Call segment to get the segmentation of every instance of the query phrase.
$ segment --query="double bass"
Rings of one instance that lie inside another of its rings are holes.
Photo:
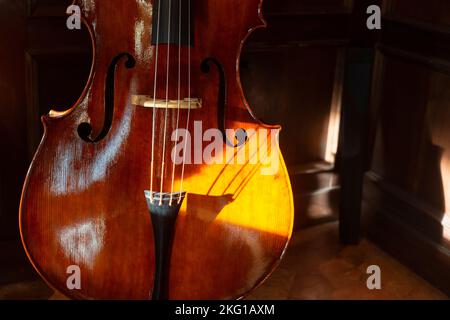
[[[53,288],[70,299],[238,299],[244,297],[267,278],[281,260],[291,236],[293,224],[293,199],[288,175],[278,144],[279,126],[267,125],[255,118],[244,95],[240,77],[240,57],[245,41],[254,30],[267,26],[262,15],[262,0],[79,0],[72,3],[80,8],[83,24],[90,32],[93,50],[93,62],[89,78],[80,98],[71,108],[63,112],[52,111],[43,117],[44,135],[30,166],[23,189],[19,215],[22,242],[29,259],[40,276]],[[77,274],[79,283],[70,283]]]

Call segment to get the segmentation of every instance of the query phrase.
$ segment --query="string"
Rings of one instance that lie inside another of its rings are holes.
[[[178,139],[178,131],[180,111],[181,85],[181,39],[182,9],[182,0],[179,0],[179,15],[178,19],[179,19],[178,23],[179,27],[178,31],[179,35],[178,44],[179,44],[178,51],[178,98],[177,110],[176,125],[175,127],[176,129],[176,136],[174,142],[174,152],[176,152],[176,147]],[[172,159],[173,164],[172,167],[172,177],[171,186],[170,201],[169,205],[172,206],[173,197],[174,185],[175,173],[176,165],[174,159]]]
[[[169,85],[170,63],[170,47],[171,25],[171,10],[172,0],[169,0],[168,21],[167,54],[167,68],[166,73],[167,71],[166,80],[166,99],[165,116],[163,136],[162,162],[161,163],[161,174],[160,193],[160,197],[159,206],[162,206],[163,202],[163,196],[164,178],[163,180],[165,165],[165,160],[166,142],[167,130],[169,99]]]
[[[188,111],[186,125],[186,132],[188,131],[190,118],[191,108],[191,2],[192,1],[188,0]],[[187,141],[187,136],[185,139],[182,167],[180,187],[180,193],[184,192],[183,191],[183,185],[185,170],[186,155]],[[182,199],[180,196],[177,203],[181,203]]]
[[[150,202],[153,203],[153,185],[154,173],[153,175],[154,167],[154,162],[155,140],[156,114],[156,102],[157,80],[158,69],[159,47],[159,33],[160,27],[161,5],[161,1],[158,1],[158,5],[157,28],[156,33],[157,35],[156,40],[156,44],[155,49],[156,47],[155,68],[154,81],[153,104],[152,127],[152,132],[151,163],[151,167],[150,190]]]

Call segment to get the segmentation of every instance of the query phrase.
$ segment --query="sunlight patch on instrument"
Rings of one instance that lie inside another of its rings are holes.
[[[252,196],[244,195],[247,190],[252,194],[259,188],[255,185],[251,185],[250,187],[242,192],[242,196],[233,199],[231,194],[220,196],[215,196],[204,194],[194,194],[188,192],[186,200],[180,210],[180,216],[192,216],[207,223],[218,223],[224,226],[230,225],[265,232],[284,237],[290,228],[290,219],[276,219],[278,211],[284,210],[290,206],[290,201],[282,198],[278,203],[269,199],[278,199],[276,194],[279,189],[273,190],[261,190],[260,197],[256,202]],[[186,182],[187,190],[192,189],[189,178]],[[246,212],[242,212],[242,208],[246,208]],[[192,190],[197,189],[193,185]],[[261,214],[261,212],[267,213],[269,214]]]
[[[225,207],[216,218],[216,222],[220,222],[226,224],[231,224],[246,228],[269,233],[274,235],[285,236],[289,226],[285,220],[280,221],[275,219],[277,216],[277,212],[279,208],[260,199],[252,204],[244,204],[237,200]],[[256,214],[262,212],[268,212],[273,212],[273,219],[268,218],[265,214],[260,215]],[[239,214],[243,205],[247,210],[245,213]]]
[[[246,188],[234,199],[232,194],[226,194],[222,196],[202,194],[193,194],[188,192],[187,196],[187,200],[180,211],[180,215],[195,216],[196,218],[208,223],[218,223],[222,225],[231,225],[264,232],[284,237],[290,228],[290,219],[277,219],[277,212],[283,210],[291,205],[289,200],[279,196],[279,189],[270,189],[270,187],[263,189],[265,185],[270,185],[269,181],[263,181],[259,178],[270,179],[266,176],[260,176],[255,182],[250,181]],[[190,179],[186,179],[186,189],[198,190],[198,184],[192,185]],[[255,202],[254,196],[256,190],[260,190],[259,197]],[[281,199],[275,203],[273,199]],[[246,212],[242,212],[242,208],[246,208]],[[207,167],[211,170],[211,165]],[[227,178],[223,180],[229,181]]]
[[[102,180],[107,175],[108,170],[117,159],[123,144],[127,139],[130,132],[133,108],[127,108],[120,126],[116,131],[110,141],[101,149],[97,150],[93,160],[92,166],[86,167],[80,164],[85,163],[86,154],[83,154],[83,143],[76,144],[75,150],[69,148],[63,142],[58,146],[54,163],[53,171],[51,176],[50,189],[54,195],[63,195],[69,193],[81,192],[87,189],[94,183]]]
[[[90,221],[73,225],[62,229],[59,233],[59,243],[65,255],[69,258],[76,264],[86,266],[91,269],[94,267],[94,263],[98,253],[100,252],[104,245],[105,231],[106,230],[105,223],[102,219],[96,219]]]
[[[288,184],[278,189],[277,181],[280,177],[281,169],[276,175],[263,175],[261,170],[262,166],[258,158],[254,159],[257,155],[250,152],[251,143],[258,143],[255,136],[251,136],[244,148],[229,148],[229,152],[225,153],[227,164],[213,164],[201,167],[200,172],[193,176],[186,176],[184,183],[184,188],[188,193],[187,198],[188,210],[187,215],[195,215],[205,221],[215,220],[219,223],[236,225],[242,227],[269,233],[274,235],[285,236],[291,228],[290,219],[276,219],[278,212],[292,207],[289,193],[280,195],[280,191],[289,191]],[[268,155],[264,153],[262,162],[267,162],[269,157],[274,162],[278,162],[280,155],[278,148]],[[244,164],[232,163],[231,158],[237,159],[243,154],[251,155]],[[261,148],[268,146],[266,141],[258,146]],[[197,204],[192,204],[192,196],[201,200],[193,201]],[[246,213],[242,212],[242,208],[246,208]],[[262,212],[269,214],[257,214]],[[260,195],[255,199],[256,194]]]

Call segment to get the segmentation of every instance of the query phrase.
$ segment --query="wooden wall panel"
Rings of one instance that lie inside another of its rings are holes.
[[[422,64],[417,64],[394,57],[385,57],[385,63],[384,88],[381,102],[382,106],[378,127],[378,132],[372,170],[389,182],[439,210],[445,210],[440,163],[443,150],[441,146],[434,143],[432,133],[436,124],[431,122],[430,114],[441,108],[435,105],[437,97],[433,97],[433,93],[445,87],[436,87],[436,80],[447,75],[431,70]]]
[[[248,71],[244,73],[243,81],[246,93],[249,98],[256,107],[258,117],[270,123],[281,123],[284,129],[281,134],[281,141],[282,149],[286,151],[286,161],[289,167],[298,164],[324,160],[325,156],[335,78],[335,73],[339,49],[335,46],[308,46],[310,47],[273,48],[269,50],[247,51],[248,59]]]
[[[403,19],[408,19],[431,24],[438,26],[450,26],[450,2],[443,0],[429,0],[425,1],[421,0],[385,0],[385,4],[384,11],[386,15]]]
[[[346,0],[294,0],[274,1],[266,0],[266,10],[272,14],[302,14],[314,12],[319,12],[323,13],[330,12],[336,13],[337,12],[345,12],[350,13],[352,9],[352,1]]]
[[[25,79],[24,56],[24,48],[26,44],[26,31],[24,23],[27,7],[25,1],[0,1],[0,41],[1,45],[0,54],[0,129],[2,156],[0,171],[0,241],[13,237],[17,237],[18,228],[13,228],[17,219],[18,205],[21,187],[27,164],[26,157],[26,134],[24,130],[26,122],[25,108],[26,104],[24,83]]]
[[[365,179],[363,220],[367,234],[388,251],[446,292],[450,293],[450,276],[447,271],[450,267],[450,142],[450,89],[450,31],[445,27],[450,21],[450,9],[448,1],[386,1],[385,6],[385,16],[382,33],[378,46],[376,68],[373,82],[370,143],[373,147],[369,169]]]

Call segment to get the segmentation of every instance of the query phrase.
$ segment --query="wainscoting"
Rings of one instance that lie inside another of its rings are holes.
[[[370,150],[367,161],[369,170],[365,177],[364,189],[363,220],[367,235],[388,252],[401,260],[445,292],[450,293],[450,126],[450,3],[436,0],[425,1],[384,1],[383,10],[384,17],[383,28],[377,48],[372,93],[372,103],[370,113]]]

